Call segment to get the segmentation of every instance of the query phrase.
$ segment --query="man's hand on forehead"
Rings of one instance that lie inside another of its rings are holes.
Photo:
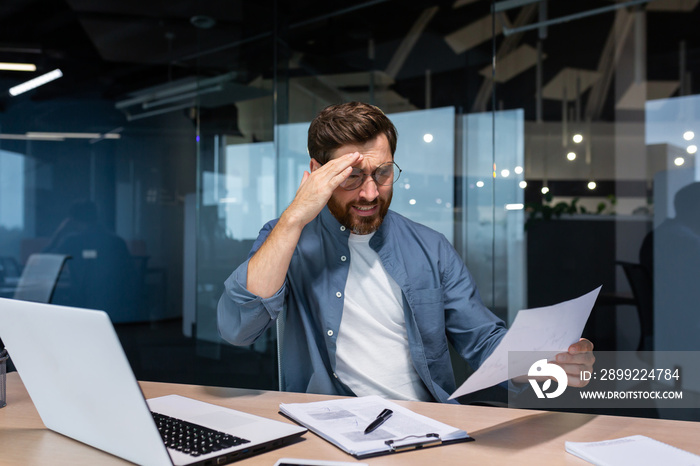
[[[317,162],[311,164],[316,166],[311,172],[305,171],[301,182],[294,199],[290,205],[285,211],[286,220],[303,227],[319,214],[339,185],[348,178],[352,171],[352,167],[361,162],[364,157],[358,152],[352,152],[333,159],[322,166]]]
[[[362,163],[364,156],[359,152],[355,151],[341,155],[331,159],[323,165],[316,163],[316,168],[312,170],[312,173],[307,176],[306,172],[301,184],[303,184],[307,178],[317,176],[321,181],[326,180],[333,188],[331,192],[337,188],[348,176],[352,168]]]
[[[351,146],[352,150],[345,150],[341,153],[338,148],[336,151],[332,152],[329,158],[329,162],[334,160],[338,160],[344,157],[350,156],[357,153],[362,154],[361,150],[361,146]],[[359,163],[360,161],[356,162]]]

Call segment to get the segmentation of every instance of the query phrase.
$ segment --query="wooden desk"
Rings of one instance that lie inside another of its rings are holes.
[[[398,402],[416,412],[466,430],[474,437],[476,441],[374,458],[365,461],[372,465],[450,465],[481,464],[586,465],[587,463],[565,452],[564,441],[596,441],[638,434],[645,435],[700,455],[700,423],[691,422],[648,419],[470,406],[461,406],[416,402]],[[84,465],[122,465],[127,463],[115,457],[48,430],[43,425],[17,373],[8,374],[7,407],[0,409],[0,465],[44,465],[49,464]],[[291,423],[278,413],[279,402],[304,402],[332,398],[327,396],[147,382],[141,382],[142,389],[148,398],[174,393]],[[272,466],[278,458],[287,457],[355,461],[352,457],[311,433],[307,433],[300,442],[235,463],[242,466],[255,465]]]

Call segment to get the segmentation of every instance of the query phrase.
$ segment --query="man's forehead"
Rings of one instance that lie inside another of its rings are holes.
[[[381,134],[377,137],[369,141],[362,143],[352,143],[344,145],[332,151],[330,159],[334,159],[343,155],[350,153],[359,152],[366,158],[381,159],[387,159],[385,161],[390,161],[393,159],[386,135]]]
[[[356,143],[348,144],[339,147],[333,150],[331,154],[331,159],[336,158],[348,153],[358,152],[363,153],[367,148],[368,144]]]

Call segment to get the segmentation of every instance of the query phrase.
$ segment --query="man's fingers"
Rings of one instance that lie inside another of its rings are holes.
[[[362,160],[362,155],[356,152],[351,154],[347,154],[332,160],[322,166],[312,161],[310,172],[305,171],[303,175],[294,199],[290,205],[285,211],[288,219],[294,223],[305,225],[321,211],[332,195],[334,190],[352,173],[352,166]]]
[[[562,364],[584,364],[592,366],[595,362],[595,355],[591,352],[586,352],[584,353],[579,353],[575,354],[567,353],[560,353],[556,355],[556,362]]]
[[[352,172],[352,166],[347,167],[341,172],[332,177],[329,183],[334,190],[350,176]]]
[[[363,157],[359,152],[353,152],[355,153],[346,154],[331,160],[319,168],[316,172],[328,174],[331,178],[343,173],[348,167],[351,167],[361,161]]]
[[[322,210],[332,195],[334,190],[353,172],[351,167],[362,160],[362,155],[356,152],[336,158],[321,166],[315,161],[311,162],[311,172],[305,171],[293,201],[285,211],[287,219],[294,224],[306,225]]]
[[[582,338],[577,342],[573,344],[568,348],[568,352],[573,354],[580,353],[589,352],[593,350],[593,344],[591,341]]]
[[[590,381],[581,379],[581,371],[592,371],[595,361],[595,357],[593,353],[593,343],[585,339],[580,339],[579,341],[571,345],[565,353],[560,353],[556,355],[556,364],[563,368],[567,376],[569,386],[580,387],[586,386]]]
[[[363,157],[359,152],[355,152],[330,160],[329,162],[315,170],[312,176],[316,178],[320,184],[327,184],[331,189],[331,191],[336,189],[339,185],[349,177],[352,172],[352,167],[361,161]]]

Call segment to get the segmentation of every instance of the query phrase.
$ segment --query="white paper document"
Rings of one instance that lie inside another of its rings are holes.
[[[307,403],[280,404],[280,411],[316,434],[352,455],[359,458],[398,451],[408,448],[436,445],[447,442],[472,440],[466,432],[424,416],[377,396],[360,397]],[[365,429],[386,408],[394,412],[379,428],[367,434],[364,433]]]
[[[598,466],[624,466],[628,465],[643,466],[671,465],[700,466],[700,456],[691,453],[642,435],[636,435],[622,438],[596,442],[565,442],[566,451],[589,462]]]
[[[493,386],[514,377],[526,375],[533,362],[528,352],[542,352],[542,356],[552,360],[557,353],[566,352],[569,346],[579,340],[601,288],[598,288],[580,297],[551,306],[519,311],[510,328],[494,351],[472,375],[451,395],[450,399]],[[522,353],[520,358],[516,352]],[[509,358],[509,352],[514,352]]]

